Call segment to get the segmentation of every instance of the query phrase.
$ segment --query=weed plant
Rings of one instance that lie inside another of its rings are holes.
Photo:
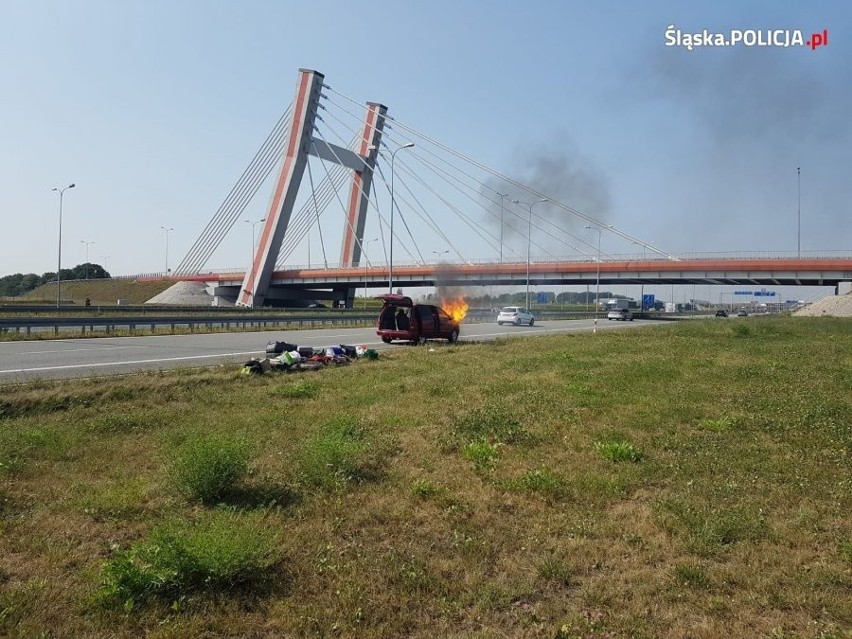
[[[375,473],[371,472],[370,455],[373,447],[366,437],[365,431],[353,417],[342,416],[325,423],[301,445],[296,454],[299,481],[310,488],[329,490],[339,489],[351,484],[371,478]]]
[[[594,447],[597,453],[605,459],[615,462],[638,462],[642,460],[643,454],[630,443],[625,441],[599,441],[594,443]]]
[[[191,436],[177,448],[172,464],[171,475],[178,488],[189,497],[209,505],[217,502],[247,474],[250,455],[250,445],[246,440],[224,435],[209,434]]]
[[[225,593],[242,584],[259,582],[270,575],[270,570],[282,559],[278,544],[282,533],[267,521],[264,513],[243,513],[221,508],[201,514],[198,520],[190,522],[175,520],[160,525],[151,532],[148,539],[137,543],[108,562],[103,569],[99,599],[103,605],[129,611],[149,598],[179,599],[200,590]]]

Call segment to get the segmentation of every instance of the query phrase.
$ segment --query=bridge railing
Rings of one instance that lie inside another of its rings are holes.
[[[693,252],[673,253],[664,255],[650,252],[643,253],[601,254],[601,262],[648,262],[652,261],[667,262],[679,260],[729,259],[734,260],[780,260],[803,259],[852,259],[852,250],[819,250],[817,251],[803,251],[799,254],[789,251],[735,252]],[[443,260],[436,265],[448,267],[471,265],[526,264],[526,259],[516,260],[492,258],[473,258],[462,260]],[[585,263],[597,261],[597,255],[566,255],[564,256],[534,256],[530,262],[537,264],[555,262],[570,263]],[[354,272],[364,269],[364,265],[346,266],[340,263],[313,264],[288,264],[284,270],[312,270],[323,271],[327,269],[350,269]],[[137,279],[144,280],[173,278],[176,282],[186,276],[159,271],[132,275],[116,275],[112,279]],[[190,275],[199,276],[208,275],[219,277],[223,275],[244,276],[246,267],[236,267],[205,269]],[[420,267],[434,264],[433,262],[412,260],[394,260],[394,267]],[[387,269],[389,265],[385,262],[370,260],[369,269]]]
[[[801,255],[788,251],[740,252],[692,252],[663,255],[652,253],[602,254],[601,262],[615,262],[658,261],[714,259],[759,260],[776,259],[780,260],[799,259],[852,259],[852,251],[835,250],[803,251]],[[526,260],[516,260],[492,258],[475,258],[462,260],[443,260],[436,265],[449,267],[469,265],[525,264]],[[563,262],[568,263],[585,263],[597,261],[597,255],[570,255],[566,256],[534,256],[531,263]],[[354,270],[363,269],[365,265],[347,267],[340,263],[318,264],[288,264],[285,270],[318,270],[350,268]],[[432,262],[412,260],[394,260],[394,267],[415,267],[433,264]],[[225,268],[206,271],[212,274],[244,274],[245,268]],[[369,268],[388,268],[388,263],[370,260]]]

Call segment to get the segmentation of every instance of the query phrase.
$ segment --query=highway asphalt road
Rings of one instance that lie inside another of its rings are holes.
[[[263,356],[267,342],[271,340],[287,341],[302,346],[323,347],[336,344],[366,345],[377,349],[406,347],[402,345],[385,346],[377,336],[375,328],[331,329],[297,330],[130,337],[70,339],[9,342],[0,342],[0,384],[19,383],[36,379],[56,379],[103,376],[185,367],[211,366],[226,363],[240,363],[256,356]],[[495,323],[463,324],[460,341],[477,341],[509,336],[531,336],[563,332],[587,332],[593,329],[593,319],[538,322],[532,327],[499,326]],[[631,322],[615,322],[600,319],[597,330],[632,328],[662,323],[656,320],[639,320]]]

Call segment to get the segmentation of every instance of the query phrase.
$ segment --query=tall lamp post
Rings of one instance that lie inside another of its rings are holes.
[[[593,333],[596,333],[599,310],[599,293],[600,273],[601,251],[601,228],[589,225],[585,225],[585,228],[597,231],[598,235],[597,256],[596,292],[595,305],[595,311]]]
[[[543,198],[529,203],[516,200],[512,200],[516,204],[523,204],[527,206],[529,210],[528,225],[527,259],[526,270],[526,308],[529,312],[531,303],[530,296],[530,272],[531,250],[531,227],[532,209],[535,204],[546,202],[546,199]]]
[[[369,263],[367,255],[366,248],[371,242],[379,240],[377,238],[372,238],[362,242],[362,250],[361,252],[364,259],[364,309],[368,308],[367,307],[367,279],[368,275],[367,271]]]
[[[394,162],[396,153],[403,149],[415,147],[415,142],[408,142],[394,150],[391,154],[391,209],[390,228],[389,251],[389,293],[393,293],[393,253],[394,237],[393,233],[395,204],[394,193]]]
[[[447,254],[451,251],[448,250],[443,250],[445,251],[432,251],[432,253],[436,255],[436,263],[439,263],[442,255]]]
[[[112,256],[106,255],[102,255],[101,258],[103,262],[103,263],[102,267],[106,275],[107,267],[107,259],[111,257]]]
[[[168,260],[168,242],[169,232],[173,231],[175,228],[161,226],[160,228],[165,231],[165,273],[167,277],[169,273]]]
[[[645,309],[644,304],[644,280],[641,284],[640,295],[640,312],[643,313]],[[646,258],[646,247],[644,243],[642,244],[643,262],[644,262]],[[633,244],[640,244],[637,242],[633,242]]]
[[[500,202],[500,258],[499,262],[501,266],[503,262],[503,245],[504,223],[504,198],[509,197],[509,193],[498,193],[501,199]]]
[[[257,224],[264,222],[267,218],[263,218],[257,221],[247,220],[243,220],[244,223],[250,224],[252,228],[250,257],[251,261],[250,263],[249,284],[251,287],[252,303],[251,307],[253,308],[254,300],[254,284],[253,280],[254,274],[255,248],[255,228]]]
[[[800,167],[797,167],[797,188],[798,210],[797,219],[798,223],[797,238],[797,257],[801,258],[801,187],[800,189],[801,181],[801,171]]]
[[[62,225],[63,199],[64,191],[75,187],[75,183],[72,183],[67,186],[60,188],[54,188],[51,190],[60,194],[59,217],[59,230],[58,253],[57,282],[57,308],[60,308],[61,298],[61,260],[62,238]]]
[[[86,244],[85,263],[85,279],[88,280],[89,278],[88,272],[89,254],[89,246],[96,243],[93,241],[89,241],[81,240],[80,242]]]

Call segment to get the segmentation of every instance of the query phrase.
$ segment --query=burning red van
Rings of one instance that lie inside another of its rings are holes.
[[[377,297],[385,302],[378,319],[377,333],[386,344],[395,340],[406,341],[422,344],[431,339],[445,339],[452,343],[457,341],[460,332],[459,321],[450,316],[445,310],[437,306],[424,304],[414,304],[410,297],[396,294],[387,294]]]

